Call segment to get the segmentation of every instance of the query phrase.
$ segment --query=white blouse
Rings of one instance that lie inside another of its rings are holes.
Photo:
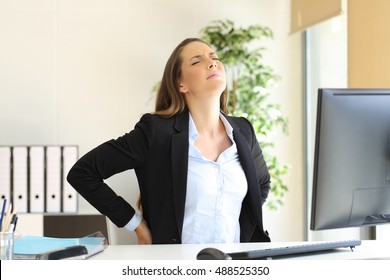
[[[198,133],[192,118],[190,114],[189,127],[189,153],[187,187],[184,218],[182,234],[182,243],[227,243],[240,242],[240,233],[239,218],[241,210],[241,204],[247,192],[247,181],[238,156],[236,145],[233,138],[233,129],[224,116],[221,113],[220,117],[224,124],[228,136],[233,144],[227,149],[219,155],[218,159],[214,162],[203,157],[201,153],[194,144],[198,137]]]

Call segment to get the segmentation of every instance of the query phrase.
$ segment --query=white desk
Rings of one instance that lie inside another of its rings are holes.
[[[55,275],[63,279],[108,279],[112,280],[137,279],[169,279],[173,280],[192,279],[202,280],[207,279],[294,279],[308,280],[317,279],[369,279],[373,277],[387,279],[390,256],[390,242],[376,241],[363,241],[361,245],[356,247],[354,253],[345,248],[330,252],[285,258],[281,260],[270,261],[266,260],[256,261],[197,261],[196,256],[198,252],[207,246],[201,245],[116,245],[110,246],[104,251],[84,261],[73,260],[67,261],[7,261],[1,262],[1,278],[8,279],[29,279],[52,280]],[[252,250],[264,248],[297,245],[303,242],[290,242],[286,243],[256,243],[208,245],[228,253]],[[364,261],[354,261],[359,259]]]
[[[289,242],[277,243],[273,242],[271,243],[251,243],[229,244],[210,244],[206,245],[202,244],[166,245],[112,245],[100,253],[90,258],[92,260],[196,260],[197,253],[202,249],[208,247],[213,247],[221,250],[226,253],[230,253],[244,251],[275,247],[298,245],[305,242]],[[351,260],[356,259],[364,260],[373,259],[390,260],[390,241],[384,241],[363,240],[361,245],[357,246],[352,252],[349,248],[343,248],[335,250],[318,253],[311,253],[303,255],[295,255],[283,259],[330,260]]]

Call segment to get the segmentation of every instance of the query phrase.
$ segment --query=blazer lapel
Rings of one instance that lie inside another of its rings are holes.
[[[175,121],[174,128],[178,133],[172,135],[171,142],[171,161],[172,171],[171,178],[172,176],[173,199],[175,214],[176,223],[178,227],[179,236],[181,238],[184,215],[186,192],[187,181],[188,165],[188,151],[189,147],[188,138],[188,130],[189,116],[188,112],[181,114],[177,116]]]

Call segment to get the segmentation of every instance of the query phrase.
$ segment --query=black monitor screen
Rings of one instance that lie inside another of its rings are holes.
[[[315,230],[366,226],[386,223],[390,222],[390,89],[351,89],[319,89],[315,141],[311,220],[310,229]]]

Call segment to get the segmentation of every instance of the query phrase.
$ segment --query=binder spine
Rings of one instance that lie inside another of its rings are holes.
[[[62,148],[62,177],[63,189],[62,206],[63,212],[69,213],[73,213],[77,212],[77,193],[73,187],[67,182],[66,178],[69,171],[74,164],[77,160],[78,156],[78,150],[77,146],[66,146]]]
[[[23,146],[17,146],[12,148],[12,166],[13,170],[12,175],[13,182],[12,187],[12,199],[13,205],[19,213],[28,213],[28,194],[27,196],[28,190],[28,152],[27,147]]]
[[[11,147],[7,146],[0,146],[0,199],[2,200],[6,199],[11,202],[11,175],[12,171],[11,170]]]
[[[44,212],[45,208],[44,207],[45,203],[44,199],[45,183],[45,164],[44,159],[45,155],[44,146],[33,146],[29,148],[29,209],[30,213],[40,213]]]
[[[78,194],[74,189],[66,180],[67,174],[78,158],[78,145],[68,145],[62,146],[58,145],[46,146],[42,145],[28,146],[19,146],[0,146],[0,200],[8,198],[19,213],[77,213]]]
[[[61,202],[62,198],[61,193],[61,147],[57,146],[47,146],[46,149],[46,212],[51,213],[57,213],[61,212]]]

